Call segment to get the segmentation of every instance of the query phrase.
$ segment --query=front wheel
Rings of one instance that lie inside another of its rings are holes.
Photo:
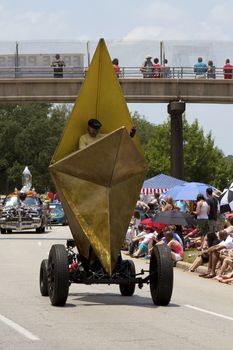
[[[152,251],[150,262],[150,290],[152,299],[155,305],[165,306],[169,304],[171,298],[173,287],[173,265],[170,248],[165,244],[161,244],[159,245],[155,245]]]
[[[133,261],[131,260],[124,260],[123,259],[122,264],[126,265],[124,267],[124,274],[127,282],[127,278],[135,278],[136,271],[135,270],[135,265]],[[134,294],[135,288],[135,283],[133,282],[129,283],[125,283],[119,284],[119,288],[122,296],[131,296]]]
[[[60,244],[56,244],[51,247],[49,255],[48,264],[48,290],[51,303],[54,306],[64,306],[66,302],[68,296],[69,284],[69,278],[68,257],[67,252],[65,246]]]

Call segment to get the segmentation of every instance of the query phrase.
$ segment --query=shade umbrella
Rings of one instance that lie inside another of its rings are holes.
[[[165,228],[168,225],[163,223],[157,222],[155,222],[151,219],[153,218],[148,218],[146,219],[145,219],[140,222],[142,225],[149,226],[153,229],[155,230],[157,229],[161,229],[161,230]]]
[[[196,221],[194,217],[188,213],[181,212],[178,210],[172,210],[168,211],[164,211],[160,212],[152,219],[154,222],[158,222],[163,224],[176,225],[188,226],[193,225],[197,222]]]
[[[230,212],[233,211],[233,184],[232,182],[228,189],[224,189],[224,190],[220,196],[219,198],[220,208],[220,213]]]
[[[163,198],[167,198],[165,197],[170,196],[176,201],[177,200],[196,200],[198,194],[201,193],[206,197],[206,189],[210,187],[215,191],[217,189],[207,184],[196,182],[189,182],[191,183],[186,183],[179,185],[175,186],[170,190],[163,195]]]

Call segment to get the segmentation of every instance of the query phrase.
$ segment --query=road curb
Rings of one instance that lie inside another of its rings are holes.
[[[185,271],[186,271],[190,268],[191,264],[183,261],[179,261],[177,262],[175,267],[182,269]],[[207,266],[199,266],[195,271],[195,273],[206,273],[207,271]]]

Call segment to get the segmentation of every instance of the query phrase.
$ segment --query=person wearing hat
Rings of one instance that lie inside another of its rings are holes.
[[[100,121],[96,119],[93,118],[88,121],[87,133],[81,136],[79,140],[79,149],[82,149],[105,136],[105,134],[103,134],[99,133],[100,129],[102,125]]]
[[[140,69],[140,70],[143,74],[143,78],[151,78],[153,77],[154,69],[152,60],[152,56],[148,54],[145,58],[145,60],[141,68]]]
[[[102,125],[100,121],[98,119],[92,118],[93,119],[89,119],[88,124],[87,130],[88,132],[80,137],[79,142],[79,148],[80,150],[83,149],[89,145],[105,136],[107,134],[102,134],[99,132]],[[133,126],[130,132],[130,136],[133,138],[136,132],[136,128],[137,127]]]

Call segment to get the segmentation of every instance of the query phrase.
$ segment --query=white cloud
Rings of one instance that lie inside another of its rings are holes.
[[[158,40],[158,39],[161,35],[162,28],[161,27],[153,26],[138,26],[130,31],[124,38],[124,40]]]
[[[159,1],[154,1],[148,5],[144,5],[142,15],[146,20],[156,20],[160,22],[162,21],[166,21],[168,23],[167,21],[171,21],[173,22],[183,18],[185,14],[182,8],[177,7],[177,2],[174,1],[174,2],[170,4],[166,3],[163,1],[157,0]]]
[[[0,8],[0,40],[15,40],[40,39],[57,38],[63,32],[64,28],[64,22],[62,13],[58,13],[54,14],[52,13],[36,11],[32,11],[20,12],[16,13],[2,6]]]

